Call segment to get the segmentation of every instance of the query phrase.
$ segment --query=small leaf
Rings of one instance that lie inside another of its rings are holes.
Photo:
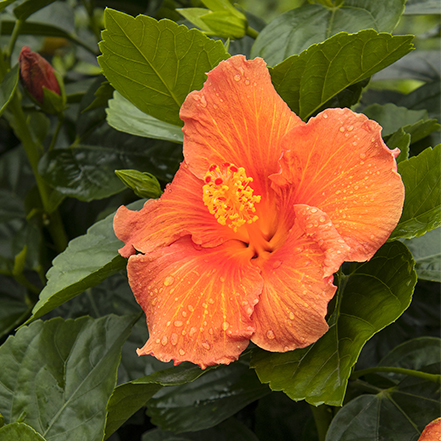
[[[440,184],[441,178],[441,163],[439,160],[441,152],[441,144],[435,147],[426,149],[416,157],[412,157],[405,161],[400,162],[398,166],[398,171],[402,177],[405,188],[406,195],[402,215],[397,226],[390,236],[390,239],[405,238],[409,239],[423,234],[441,225],[441,188]]]
[[[253,353],[252,364],[262,382],[269,383],[272,390],[282,390],[293,400],[303,399],[316,406],[324,403],[336,406],[342,405],[349,376],[363,346],[373,335],[396,320],[404,311],[409,306],[416,281],[416,276],[411,255],[405,246],[399,242],[384,244],[369,262],[357,265],[355,270],[349,276],[343,276],[337,298],[336,308],[330,320],[330,327],[327,333],[315,343],[307,348],[279,354],[257,351]]]
[[[13,11],[15,16],[20,20],[24,21],[31,15],[37,11],[54,2],[56,0],[26,0],[19,5],[20,6],[15,7]]]
[[[76,238],[70,242],[66,250],[55,258],[52,266],[47,274],[48,283],[40,294],[39,300],[32,310],[33,315],[26,324],[38,318],[92,286],[98,285],[101,281],[125,267],[126,261],[118,253],[118,249],[122,246],[122,242],[117,239],[113,231],[113,213],[105,219],[98,222],[88,229],[86,234]],[[139,207],[143,201],[137,201],[133,207]]]
[[[112,97],[114,92],[114,88],[110,84],[108,81],[103,81],[99,87],[94,93],[95,97],[93,101],[85,108],[81,111],[82,113],[87,112],[94,109],[102,107],[107,107],[109,101]]]
[[[162,429],[177,432],[191,432],[206,429],[214,426],[233,415],[250,403],[266,395],[270,392],[267,386],[260,383],[255,374],[248,366],[240,363],[235,363],[228,366],[220,366],[216,369],[209,372],[196,381],[162,391],[161,395],[148,400],[147,408],[153,424],[158,425]]]
[[[161,196],[162,192],[160,185],[156,177],[149,173],[144,172],[140,172],[136,170],[115,170],[116,174],[126,186],[132,189],[138,197],[143,198],[158,198]]]
[[[415,267],[419,279],[437,282],[441,282],[441,228],[436,229],[428,232],[420,237],[416,237],[410,240],[403,240],[403,242],[409,249],[411,251],[416,264]]]
[[[206,73],[228,56],[221,41],[213,41],[196,29],[189,30],[183,25],[179,26],[175,23],[166,19],[159,21],[147,16],[141,15],[135,18],[111,9],[106,9],[104,17],[106,30],[102,32],[103,40],[100,44],[102,55],[98,59],[105,75],[115,89],[144,112],[162,121],[179,126],[184,125],[179,118],[179,109],[189,92],[201,88],[206,78]]]
[[[68,441],[95,441],[103,438],[106,418],[106,406],[115,385],[118,365],[122,346],[129,334],[134,322],[133,316],[116,317],[111,315],[95,320],[88,317],[65,321],[60,318],[34,322],[28,327],[21,328],[14,337],[10,337],[0,348],[0,409],[7,422],[14,422],[21,418],[47,439],[62,439]]]
[[[0,440],[9,441],[45,441],[45,439],[31,427],[26,424],[22,423],[13,423],[7,425],[0,428]]]
[[[355,33],[365,29],[372,29],[378,32],[391,32],[395,27],[404,9],[404,0],[386,0],[379,2],[366,2],[362,0],[345,0],[342,6],[335,8],[329,8],[314,4],[305,4],[298,8],[293,9],[279,16],[261,31],[251,51],[251,58],[258,56],[262,57],[270,66],[274,66],[294,54],[299,54],[314,44],[320,43],[341,32]]]
[[[3,112],[9,103],[14,93],[18,83],[19,73],[19,67],[18,62],[4,77],[0,84],[0,117]]]
[[[310,47],[299,55],[293,55],[270,70],[272,81],[277,91],[295,113],[303,119],[307,118],[323,106],[326,102],[346,88],[368,77],[391,64],[412,50],[412,36],[395,36],[370,30],[366,30],[353,34],[341,33],[334,36],[322,43]]]
[[[141,111],[133,104],[121,95],[119,92],[115,91],[113,98],[109,100],[109,106],[106,110],[107,116],[107,121],[110,126],[120,131],[139,136],[156,139],[161,139],[174,142],[183,143],[183,134],[180,127],[161,121]]]
[[[108,411],[106,427],[106,439],[114,432],[137,411],[146,404],[146,402],[164,386],[175,386],[192,382],[210,370],[211,369],[202,370],[198,367],[188,363],[185,363],[178,366],[168,369],[156,372],[152,374],[127,383],[122,384],[116,387],[108,403]]]

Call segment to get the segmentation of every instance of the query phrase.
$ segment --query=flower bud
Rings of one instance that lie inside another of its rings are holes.
[[[56,102],[60,100],[61,105],[61,96],[60,85],[54,69],[49,62],[37,53],[31,51],[29,47],[24,46],[21,51],[19,57],[19,63],[21,82],[32,98],[44,109],[46,104],[45,101],[48,96],[54,97]],[[53,105],[50,105],[50,109],[54,110]],[[48,109],[49,113],[55,113],[54,112]],[[57,104],[55,108],[56,110],[59,106]],[[47,94],[48,91],[52,93]],[[57,94],[60,98],[58,100]]]

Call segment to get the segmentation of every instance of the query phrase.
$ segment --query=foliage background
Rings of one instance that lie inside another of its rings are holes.
[[[334,1],[240,1],[250,26],[261,35],[246,29],[248,36],[224,42],[230,54],[263,55],[270,67],[274,85],[293,110],[299,112],[301,102],[311,110],[299,116],[305,119],[325,107],[349,106],[380,122],[387,146],[401,148],[399,170],[406,185],[406,203],[401,221],[389,240],[368,264],[345,264],[338,275],[339,292],[330,308],[330,331],[312,347],[283,354],[270,354],[251,346],[236,364],[204,370],[189,364],[172,367],[147,356],[138,358],[134,351],[147,340],[145,321],[126,281],[125,260],[116,254],[120,244],[112,232],[112,213],[123,203],[139,209],[146,198],[159,196],[166,183],[171,181],[182,158],[179,105],[165,111],[166,102],[153,110],[135,108],[137,92],[121,82],[105,52],[114,49],[112,38],[119,32],[111,23],[128,19],[117,12],[185,22],[175,8],[206,7],[198,1],[2,0],[0,4],[1,45],[0,98],[0,361],[0,440],[186,440],[257,440],[292,439],[329,441],[361,439],[416,440],[426,424],[440,415],[440,213],[440,19],[438,1],[408,0],[403,16],[403,1],[387,0],[378,14],[384,28],[375,30],[399,36],[414,34],[415,51],[410,51],[410,37],[381,37],[397,44],[395,52],[374,47],[375,56],[382,56],[383,66],[356,73],[352,80],[334,80],[327,100],[306,101],[306,93],[323,87],[323,77],[304,91],[299,85],[309,59],[303,50],[318,42],[324,54],[346,38],[349,49],[356,46],[354,37],[323,35],[329,13],[352,5],[372,15],[373,3],[359,0]],[[18,80],[17,60],[21,47],[27,45],[50,60],[64,80],[67,102],[63,115],[50,115],[33,105]],[[357,32],[357,38],[373,39],[372,23],[350,15],[343,25],[334,23],[335,31]],[[289,54],[289,41],[280,33],[285,20],[293,31],[295,51]],[[304,15],[298,26],[281,14],[293,10]],[[350,314],[370,325],[365,329],[343,321]],[[358,64],[356,57],[337,60],[336,71],[347,63]],[[275,35],[282,55],[266,48]],[[227,53],[219,42],[215,64]],[[183,90],[197,87],[183,78]],[[314,23],[311,11],[325,14]],[[207,65],[198,70],[202,84]],[[288,85],[281,80],[286,74],[291,78]]]

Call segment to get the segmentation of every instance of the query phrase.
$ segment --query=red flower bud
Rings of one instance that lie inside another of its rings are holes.
[[[51,64],[37,53],[31,51],[29,47],[24,46],[21,51],[19,57],[20,76],[22,83],[35,100],[43,105],[44,97],[43,87],[59,95],[60,95],[60,87]]]

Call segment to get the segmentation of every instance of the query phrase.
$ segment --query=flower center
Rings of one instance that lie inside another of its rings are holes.
[[[261,196],[253,195],[253,190],[249,184],[254,180],[250,177],[247,177],[243,167],[239,168],[229,163],[223,163],[221,166],[215,165],[210,166],[204,178],[205,185],[203,187],[203,202],[221,225],[227,225],[235,231],[246,223],[251,224],[257,220],[255,205],[260,202]]]

